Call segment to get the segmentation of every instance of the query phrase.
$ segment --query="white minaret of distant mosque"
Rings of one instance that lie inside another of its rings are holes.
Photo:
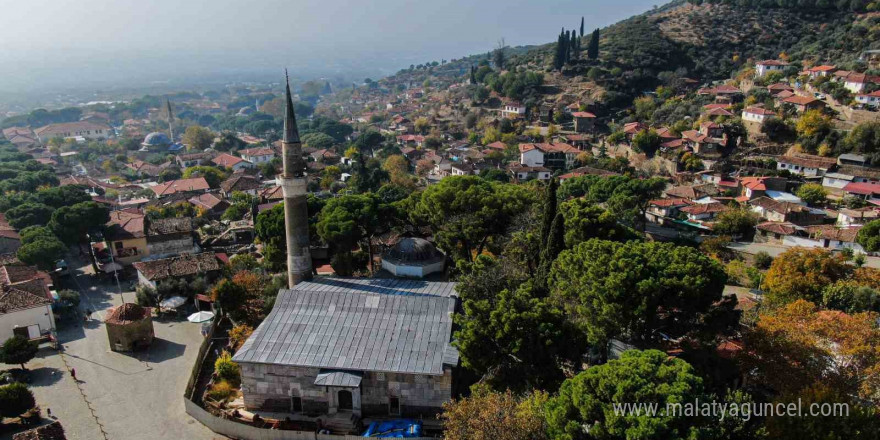
[[[286,101],[283,138],[282,143],[283,171],[280,179],[284,199],[285,223],[289,285],[290,288],[304,280],[310,280],[312,276],[312,263],[309,248],[309,233],[307,203],[307,181],[305,175],[305,164],[302,154],[302,148],[296,122],[288,78],[286,76]]]
[[[173,127],[173,115],[172,108],[170,103],[170,99],[166,98],[166,106],[168,115],[169,133],[169,138],[172,143],[174,142]]]

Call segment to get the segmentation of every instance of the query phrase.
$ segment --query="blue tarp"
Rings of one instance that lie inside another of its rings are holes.
[[[372,422],[362,437],[383,438],[414,438],[421,437],[422,428],[421,422],[415,420],[405,419],[392,420],[379,422]]]

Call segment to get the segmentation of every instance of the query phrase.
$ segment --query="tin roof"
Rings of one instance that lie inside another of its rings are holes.
[[[440,375],[444,366],[458,363],[457,353],[450,343],[455,302],[454,283],[388,279],[343,279],[320,278],[280,291],[272,311],[232,359],[237,362],[313,367],[347,371],[372,371]]]

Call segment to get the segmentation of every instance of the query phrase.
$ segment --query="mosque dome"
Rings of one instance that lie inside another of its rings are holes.
[[[147,135],[144,140],[143,145],[146,146],[166,146],[172,143],[170,139],[169,139],[167,135],[161,132],[154,132]]]
[[[434,245],[425,239],[412,237],[408,237],[400,240],[382,256],[382,267],[396,276],[421,278],[431,273],[443,271],[445,263],[445,255],[436,249]]]

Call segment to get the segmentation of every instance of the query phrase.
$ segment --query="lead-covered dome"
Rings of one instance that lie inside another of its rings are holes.
[[[397,276],[421,278],[431,273],[443,271],[445,263],[445,255],[435,248],[433,244],[426,240],[421,238],[408,237],[400,240],[390,249],[382,255],[382,267]]]
[[[161,132],[154,132],[147,135],[144,140],[143,145],[146,146],[165,146],[171,144],[171,140],[169,139],[167,135]]]

